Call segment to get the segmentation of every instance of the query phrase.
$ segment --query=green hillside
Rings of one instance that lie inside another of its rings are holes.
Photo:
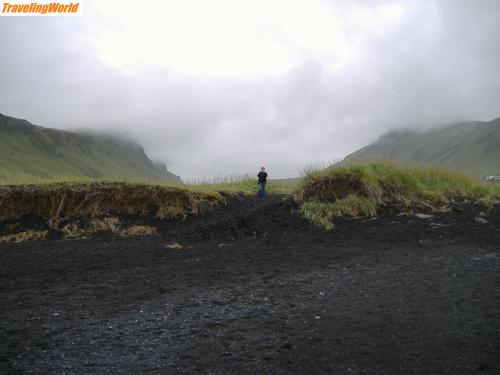
[[[181,182],[179,177],[168,171],[164,165],[155,164],[149,159],[140,145],[110,137],[75,133],[36,126],[25,120],[18,119],[0,114],[0,181],[14,181],[18,179],[43,179],[52,180],[75,179],[118,179],[175,182]]]
[[[384,158],[408,164],[419,165],[441,165],[476,177],[483,178],[488,175],[500,175],[500,117],[490,122],[464,122],[421,133],[409,131],[393,131],[382,136],[376,142],[361,149],[347,156],[344,160],[351,161]]]

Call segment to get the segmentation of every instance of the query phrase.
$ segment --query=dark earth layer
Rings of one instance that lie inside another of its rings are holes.
[[[374,220],[338,219],[336,230],[329,232],[314,229],[298,215],[296,205],[283,197],[276,196],[260,201],[249,198],[231,199],[227,206],[209,214],[163,225],[158,235],[132,239],[115,239],[104,236],[88,240],[59,241],[53,240],[15,244],[0,244],[0,374],[99,374],[136,373],[159,374],[494,374],[500,373],[500,206],[488,212],[482,207],[462,206],[429,219],[420,219],[413,215],[383,215]],[[488,223],[476,223],[482,210]],[[174,242],[181,244],[183,249],[166,248]]]

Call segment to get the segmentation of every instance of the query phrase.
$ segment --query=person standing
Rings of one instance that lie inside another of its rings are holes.
[[[260,198],[264,198],[265,194],[265,190],[267,178],[267,174],[264,167],[263,166],[257,176],[258,177],[258,181],[259,189],[257,194]]]

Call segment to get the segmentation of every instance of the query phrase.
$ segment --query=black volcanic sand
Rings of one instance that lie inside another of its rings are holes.
[[[119,373],[178,374],[500,374],[500,206],[486,212],[484,208],[472,206],[455,207],[451,212],[423,220],[411,215],[384,214],[374,220],[338,219],[336,230],[329,232],[314,229],[297,214],[297,205],[281,196],[272,196],[262,200],[247,198],[230,199],[227,206],[205,215],[162,224],[159,235],[129,239],[101,237],[88,240],[52,240],[15,244],[0,244],[0,374],[115,374]],[[487,224],[474,222],[482,210]],[[182,244],[182,249],[167,248],[173,241]]]

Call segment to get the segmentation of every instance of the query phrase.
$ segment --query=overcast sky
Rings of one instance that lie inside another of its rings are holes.
[[[157,1],[85,0],[85,17],[0,17],[0,113],[22,118],[43,126],[70,129],[88,128],[121,133],[141,143],[151,158],[167,162],[169,169],[185,178],[254,172],[264,164],[274,178],[294,176],[309,163],[336,160],[375,140],[385,131],[402,127],[424,128],[465,119],[489,120],[500,116],[500,0],[333,1],[295,0],[161,0]]]

